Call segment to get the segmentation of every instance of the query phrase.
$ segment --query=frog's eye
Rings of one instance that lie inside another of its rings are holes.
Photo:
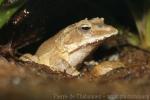
[[[81,27],[82,30],[87,31],[91,29],[91,26],[87,24],[83,24]]]

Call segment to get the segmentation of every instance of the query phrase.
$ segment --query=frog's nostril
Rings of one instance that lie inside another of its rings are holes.
[[[105,30],[108,31],[113,31],[114,28],[112,27],[105,27]]]
[[[108,27],[107,26],[106,31],[110,31],[111,29],[112,28]]]

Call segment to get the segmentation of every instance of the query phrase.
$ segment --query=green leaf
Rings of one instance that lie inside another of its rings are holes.
[[[128,32],[130,33],[126,33],[128,34],[127,39],[129,43],[135,46],[137,46],[141,43],[140,42],[138,35],[132,34],[134,33]]]
[[[5,0],[0,0],[0,6],[1,4],[1,3]]]
[[[145,29],[145,34],[144,32],[145,36],[145,41],[148,48],[150,48],[150,9],[149,11],[146,15],[145,18],[146,22]]]
[[[25,2],[27,0],[22,0],[18,5],[8,8],[10,7],[7,8],[4,8],[0,7],[0,28],[2,28],[4,24],[8,22],[12,15],[21,7],[22,7],[22,6]],[[3,1],[3,0],[0,1],[0,2]]]
[[[140,41],[138,42],[140,42],[138,46],[145,49],[150,50],[149,47],[150,49],[150,5],[149,7],[150,3],[150,0],[136,1],[127,0],[127,2],[129,6],[131,12],[133,16],[136,26],[138,30],[139,35],[136,35],[138,36]],[[136,36],[132,35],[134,36],[132,36],[128,39],[131,44],[135,44],[136,38],[135,38]]]

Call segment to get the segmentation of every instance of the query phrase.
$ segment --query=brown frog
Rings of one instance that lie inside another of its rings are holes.
[[[118,32],[119,31],[115,28],[109,25],[104,24],[104,18],[100,18],[96,17],[98,18],[93,18],[89,20],[87,18],[69,26],[65,28],[59,32],[54,36],[50,38],[43,43],[41,45],[35,54],[36,55],[26,54],[21,57],[22,60],[27,61],[33,61],[37,63],[47,65],[51,70],[61,72],[65,72],[69,74],[74,76],[79,74],[81,72],[77,71],[76,66],[84,61],[85,58],[97,47],[101,44],[103,40],[117,34]]]

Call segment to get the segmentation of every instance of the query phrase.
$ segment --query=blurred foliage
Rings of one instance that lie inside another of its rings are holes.
[[[141,1],[139,0],[135,1],[127,0],[127,3],[132,14],[134,18],[135,23],[138,31],[138,36],[134,34],[129,32],[128,41],[132,44],[148,50],[150,50],[150,0],[141,0]]]
[[[139,36],[130,32],[127,32],[128,36],[127,40],[133,45],[137,46],[141,43],[140,42]]]
[[[3,25],[8,22],[8,21],[15,12],[24,4],[26,0],[0,0],[0,27],[1,29]]]
[[[5,0],[0,0],[0,6],[1,4],[1,3]]]

